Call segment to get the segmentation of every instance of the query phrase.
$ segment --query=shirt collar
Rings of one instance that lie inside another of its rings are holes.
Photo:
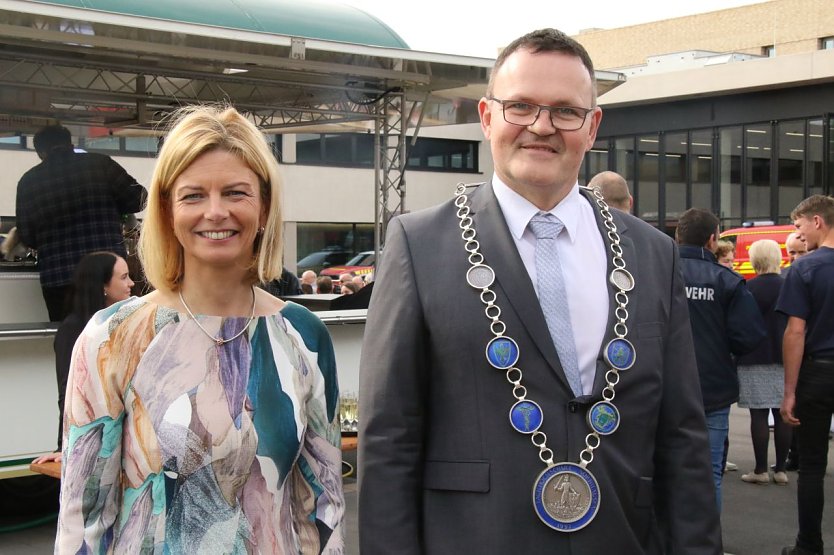
[[[511,233],[517,240],[521,239],[532,217],[541,212],[536,206],[505,184],[495,173],[492,179],[493,190]],[[549,212],[560,219],[564,225],[571,243],[575,242],[578,235],[579,216],[582,199],[577,182],[562,200]]]

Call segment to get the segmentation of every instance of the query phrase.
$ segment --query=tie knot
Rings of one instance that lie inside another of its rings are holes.
[[[537,239],[543,239],[556,238],[564,228],[563,222],[552,213],[536,214],[529,222],[529,227]]]

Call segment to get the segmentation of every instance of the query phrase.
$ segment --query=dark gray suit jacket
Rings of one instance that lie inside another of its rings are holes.
[[[544,467],[530,438],[511,429],[507,414],[514,400],[504,372],[490,367],[483,352],[491,336],[479,294],[466,283],[467,262],[454,205],[450,203],[397,218],[389,225],[385,252],[368,315],[360,373],[359,524],[361,555],[559,553],[592,554],[721,554],[720,523],[712,483],[707,435],[677,250],[672,240],[634,217],[612,209],[628,267],[637,282],[628,305],[628,336],[637,351],[635,367],[621,373],[614,400],[622,416],[619,430],[603,439],[588,469],[598,478],[601,494],[599,513],[585,529],[569,534],[551,530],[538,519],[532,505],[533,482]],[[588,431],[584,408],[574,403],[531,281],[520,258],[490,184],[469,193],[474,223],[485,260],[496,271],[495,289],[507,332],[518,344],[527,398],[540,403],[544,413],[543,430],[557,461],[577,462]],[[601,398],[606,368],[600,355],[592,397]],[[605,343],[612,338],[612,314]]]

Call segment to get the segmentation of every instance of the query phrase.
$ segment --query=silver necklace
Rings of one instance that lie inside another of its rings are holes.
[[[620,379],[620,372],[632,367],[636,359],[635,347],[627,340],[628,294],[634,287],[634,278],[626,269],[620,238],[609,208],[598,189],[591,189],[604,221],[605,230],[610,243],[614,268],[609,276],[609,282],[616,288],[613,333],[616,337],[605,346],[604,358],[609,368],[605,375],[606,385],[602,392],[602,399],[588,409],[586,420],[591,431],[585,438],[585,448],[579,453],[579,463],[554,461],[555,453],[546,445],[547,435],[539,430],[544,420],[543,411],[537,403],[526,398],[527,390],[522,384],[523,373],[516,365],[520,358],[520,350],[517,343],[506,334],[506,324],[500,320],[502,310],[497,304],[497,294],[490,288],[495,279],[495,271],[486,264],[478,242],[466,194],[467,185],[459,183],[455,192],[455,203],[462,237],[470,266],[466,275],[467,283],[479,292],[493,337],[486,345],[486,359],[493,368],[506,371],[506,378],[513,387],[512,392],[515,402],[509,410],[510,425],[516,431],[530,436],[532,444],[538,449],[540,460],[547,466],[536,478],[533,487],[533,506],[538,517],[549,527],[562,532],[574,532],[587,526],[595,516],[600,506],[600,490],[596,479],[587,467],[594,459],[593,451],[601,445],[601,437],[614,433],[620,424],[620,413],[614,404],[615,388]]]
[[[206,330],[193,313],[183,297],[181,288],[178,292],[179,298],[189,316],[206,335],[214,341],[217,346],[221,346],[234,340],[241,336],[248,328],[251,323],[255,318],[256,295],[254,285],[252,288],[252,294],[253,298],[252,303],[251,315],[246,323],[239,332],[232,337],[227,339],[220,337],[216,337]]]

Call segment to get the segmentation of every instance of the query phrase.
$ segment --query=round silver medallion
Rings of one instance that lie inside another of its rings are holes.
[[[626,269],[618,268],[612,271],[609,278],[610,282],[616,287],[624,291],[630,291],[633,289],[635,282],[633,276]]]
[[[467,272],[466,279],[470,286],[477,289],[481,289],[489,287],[494,281],[495,274],[491,267],[483,264],[475,264]]]

